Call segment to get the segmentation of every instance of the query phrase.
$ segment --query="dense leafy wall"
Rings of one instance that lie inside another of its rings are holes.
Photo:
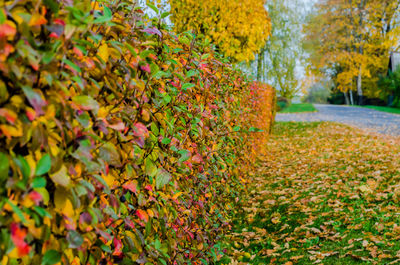
[[[27,0],[21,2],[9,1],[0,11],[0,240],[0,260],[5,264],[134,264],[138,263],[159,264],[208,264],[218,259],[219,250],[218,240],[223,230],[230,228],[226,218],[231,210],[243,182],[246,165],[251,157],[243,155],[255,131],[247,118],[256,113],[243,100],[262,103],[249,92],[254,85],[207,46],[198,43],[191,34],[173,35],[156,19],[148,20],[143,17],[143,12],[129,0],[92,2],[82,1]]]

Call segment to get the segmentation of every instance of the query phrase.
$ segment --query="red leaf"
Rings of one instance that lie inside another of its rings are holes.
[[[5,37],[11,37],[15,35],[16,33],[16,29],[8,24],[3,24],[1,25],[0,26],[0,38]]]
[[[26,255],[30,252],[30,247],[24,240],[26,236],[27,232],[26,229],[21,229],[18,224],[14,223],[12,223],[10,228],[11,232],[11,238],[13,242],[17,249],[18,253],[19,256],[22,257]]]
[[[36,205],[39,205],[40,203],[43,199],[42,195],[38,192],[37,191],[33,191],[29,193],[29,198],[34,201]]]
[[[7,109],[3,108],[1,108],[0,111],[0,116],[3,116],[9,123],[14,124],[15,121],[17,117],[16,113],[13,112]]]
[[[149,132],[145,125],[144,125],[141,123],[135,123],[134,126],[134,136],[141,137],[147,137],[149,136]]]
[[[148,217],[149,219],[147,212],[143,210],[139,209],[136,212],[136,214],[140,220],[147,222],[148,222]]]
[[[122,246],[123,248],[122,241],[120,239],[114,238],[113,242],[114,244],[115,249],[114,250],[113,255],[116,256],[120,256],[122,253]]]
[[[128,190],[129,190],[134,193],[136,193],[137,189],[137,187],[136,183],[132,182],[133,181],[129,181],[123,185],[123,189]]]
[[[151,70],[149,64],[147,64],[143,66],[140,66],[140,69],[146,72],[151,73]]]

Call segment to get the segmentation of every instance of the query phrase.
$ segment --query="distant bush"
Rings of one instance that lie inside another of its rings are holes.
[[[208,46],[197,42],[192,34],[173,35],[158,19],[148,20],[134,1],[80,1],[28,0],[9,2],[0,11],[0,204],[0,260],[5,264],[213,264],[221,250],[217,242],[229,226],[227,218],[247,176],[239,173],[249,171],[256,156],[249,149],[259,135],[256,126],[262,121],[270,127],[273,111],[266,111],[271,104],[265,102],[274,93],[264,96],[264,91],[271,91],[248,80]]]
[[[279,97],[278,96],[276,105],[277,111],[279,111],[285,108],[290,105],[290,100],[284,97]]]
[[[328,102],[328,103],[337,105],[341,105],[346,103],[345,101],[345,97],[343,93],[344,92],[334,92],[336,93],[332,93],[328,99],[327,98]]]
[[[394,72],[390,71],[388,75],[384,76],[381,76],[378,82],[378,85],[384,95],[389,95],[389,105],[395,107],[400,107],[400,69],[399,69]]]
[[[307,94],[303,99],[303,102],[310,103],[318,103],[323,104],[328,103],[328,98],[330,97],[331,93],[330,89],[322,84],[315,84],[315,85],[311,87]]]

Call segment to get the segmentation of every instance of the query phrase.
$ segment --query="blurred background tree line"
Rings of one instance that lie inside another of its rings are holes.
[[[190,0],[154,0],[155,4],[162,6],[172,14],[170,22],[176,32],[192,31],[199,37],[214,44],[219,52],[229,58],[242,69],[253,75],[255,79],[270,84],[276,88],[281,99],[290,103],[293,99],[298,100],[300,96],[304,101],[320,103],[353,104],[364,104],[387,105],[400,107],[400,90],[399,77],[400,73],[396,71],[396,67],[389,69],[389,60],[391,52],[395,52],[399,49],[400,23],[399,11],[400,0],[235,0],[206,0],[202,1]]]
[[[332,103],[358,104],[362,105],[366,104],[393,105],[398,97],[396,74],[388,69],[390,54],[398,50],[399,40],[399,9],[400,1],[396,0],[321,0],[316,3],[305,24],[303,44],[304,49],[308,55],[306,62],[307,68],[307,74],[317,79],[326,80],[331,80],[331,88],[333,93],[330,99]],[[315,88],[308,91],[313,95],[317,92]]]

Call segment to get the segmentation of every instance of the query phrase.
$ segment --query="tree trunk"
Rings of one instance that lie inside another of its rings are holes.
[[[354,105],[354,102],[352,90],[349,91],[350,97],[350,101],[351,105]]]
[[[358,101],[358,105],[363,105],[363,99],[362,82],[362,69],[360,65],[359,72],[357,80],[357,85]]]
[[[345,99],[345,103],[346,105],[350,105],[350,102],[349,97],[347,92],[343,92]]]
[[[262,81],[262,77],[264,76],[263,70],[263,66],[264,56],[265,49],[263,47],[263,50],[262,48],[257,56],[257,81]]]

